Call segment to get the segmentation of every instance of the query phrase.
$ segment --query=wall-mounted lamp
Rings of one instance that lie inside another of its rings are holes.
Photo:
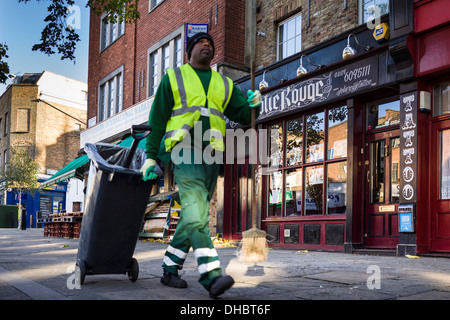
[[[259,84],[259,89],[262,90],[267,89],[269,86],[268,82],[265,80],[265,76],[266,72],[268,72],[273,80],[280,82],[278,83],[282,83],[288,80],[284,79],[279,79],[275,78],[269,70],[265,70],[263,74],[263,78],[261,82]]]
[[[262,31],[257,31],[257,36],[259,36],[266,37],[266,33]]]
[[[347,39],[347,46],[344,48],[342,56],[344,60],[354,56],[356,53],[355,49],[354,48],[350,46],[350,37],[353,36],[357,45],[365,49],[365,52],[373,48],[369,46],[367,46],[361,45],[358,41],[356,36],[353,34],[349,34],[348,38]]]
[[[263,78],[261,82],[259,84],[259,90],[261,91],[268,88],[269,85],[268,84],[265,80],[265,74],[267,71],[266,69],[263,74]]]
[[[303,66],[303,62],[302,64],[303,57],[306,57],[310,65],[317,67],[317,69],[320,69],[325,66],[321,65],[318,65],[311,63],[307,55],[302,55],[300,58],[300,65],[298,69],[297,70],[297,77],[300,77],[308,73],[307,69],[304,67]]]

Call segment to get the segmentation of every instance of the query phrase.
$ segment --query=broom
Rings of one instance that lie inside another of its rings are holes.
[[[255,263],[264,261],[267,257],[266,242],[266,232],[262,230],[257,229],[257,211],[256,188],[256,174],[255,176],[256,166],[253,162],[251,165],[252,201],[251,207],[252,219],[252,228],[242,233],[243,238],[241,244],[240,261]],[[251,88],[253,92],[255,90],[254,67],[254,61],[252,58],[251,63]],[[251,114],[251,124],[252,130],[257,129],[255,124],[256,118],[255,109],[252,107]]]

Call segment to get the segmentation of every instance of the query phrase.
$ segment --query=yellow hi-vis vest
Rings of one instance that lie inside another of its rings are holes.
[[[167,152],[170,152],[174,146],[184,138],[194,126],[195,122],[199,120],[201,115],[205,115],[209,116],[210,122],[210,142],[212,149],[220,151],[225,151],[224,140],[226,124],[224,118],[224,112],[228,104],[232,94],[233,84],[232,80],[211,69],[211,78],[208,90],[206,94],[200,79],[193,68],[188,63],[178,68],[167,70],[174,99],[174,105],[170,119],[167,123],[165,137],[165,148]]]

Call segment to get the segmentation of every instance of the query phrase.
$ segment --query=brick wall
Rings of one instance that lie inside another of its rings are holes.
[[[88,111],[87,118],[89,119],[97,115],[98,99],[99,91],[98,85],[101,80],[119,67],[124,66],[124,81],[123,102],[124,107],[134,105],[133,89],[134,81],[134,44],[135,26],[132,24],[126,24],[125,29],[125,33],[120,37],[111,45],[100,52],[100,38],[101,20],[99,16],[91,13],[90,28],[89,64],[88,83]]]
[[[80,146],[80,133],[77,129],[78,125],[81,130],[85,130],[86,116],[87,111],[69,107],[51,102],[38,101],[38,86],[30,84],[13,84],[0,99],[0,119],[2,119],[2,130],[0,134],[0,154],[1,158],[0,165],[4,164],[3,153],[12,146],[18,146],[27,147],[38,164],[40,165],[41,173],[46,173],[47,169],[59,170],[77,157]],[[30,132],[18,130],[19,126],[19,121],[17,112],[18,108],[25,108],[30,109]],[[9,116],[8,134],[4,136],[5,116],[7,112]]]
[[[358,22],[358,1],[347,1],[347,7],[344,11],[344,2],[340,1],[320,0],[310,1],[310,24],[308,28],[307,23],[308,11],[307,0],[257,0],[257,31],[261,31],[265,33],[266,37],[257,36],[256,49],[257,56],[256,58],[258,67],[267,66],[277,61],[277,32],[279,23],[291,17],[296,14],[302,14],[302,51],[340,34],[356,26]]]
[[[99,81],[120,66],[123,65],[125,70],[124,87],[124,109],[129,107],[146,98],[147,91],[148,61],[148,49],[178,28],[188,23],[209,24],[209,32],[215,41],[215,57],[212,63],[220,65],[225,62],[241,68],[244,62],[244,36],[245,0],[226,1],[222,0],[199,0],[193,1],[177,0],[165,1],[150,12],[148,1],[139,1],[138,7],[140,18],[135,25],[127,23],[125,34],[101,53],[100,49],[100,17],[91,13],[90,28],[89,69],[88,86],[89,93],[88,108],[88,120],[97,114],[98,89]],[[139,72],[142,80],[142,71],[145,85],[138,90]],[[184,54],[184,62],[187,62],[187,58]],[[184,38],[182,44],[185,48]]]
[[[78,152],[80,148],[80,131],[78,131],[78,127],[82,130],[86,130],[86,111],[69,107],[51,102],[49,103],[41,101],[37,106],[36,135],[36,160],[43,168],[55,170],[59,170],[78,156]]]

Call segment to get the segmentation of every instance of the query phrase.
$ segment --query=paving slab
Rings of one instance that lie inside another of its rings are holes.
[[[252,302],[267,303],[271,301],[332,300],[429,300],[448,300],[450,295],[450,259],[435,257],[423,257],[416,259],[388,256],[372,256],[365,254],[347,254],[340,252],[329,252],[288,249],[270,249],[266,261],[256,264],[247,264],[239,260],[236,247],[217,247],[222,269],[235,279],[235,285],[220,298],[223,303],[234,301],[238,303]],[[185,289],[168,288],[160,283],[162,259],[168,244],[138,240],[134,256],[139,262],[139,279],[131,283],[126,275],[102,275],[86,276],[85,284],[78,288],[74,286],[73,278],[79,240],[71,239],[43,237],[43,229],[16,230],[0,229],[0,300],[113,300],[178,301],[182,304],[191,301],[202,303],[211,301],[206,290],[198,283],[198,272],[194,255],[190,251],[180,274],[190,285]],[[371,288],[367,286],[373,265],[380,269],[380,288]]]

